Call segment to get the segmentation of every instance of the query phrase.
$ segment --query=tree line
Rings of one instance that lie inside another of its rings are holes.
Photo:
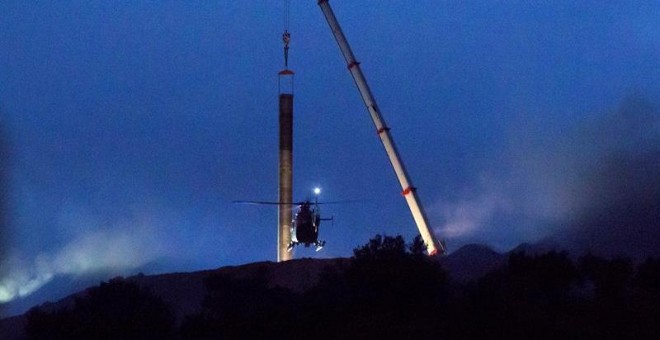
[[[407,245],[404,238],[378,235],[355,249],[352,258],[342,265],[327,267],[317,285],[301,294],[283,288],[270,286],[264,275],[241,280],[218,274],[205,278],[206,293],[201,310],[177,324],[169,306],[149,291],[128,280],[118,278],[92,288],[86,296],[77,298],[72,308],[47,312],[36,307],[27,314],[26,332],[31,339],[141,339],[241,339],[278,338],[301,339],[407,338],[428,337],[454,339],[489,338],[625,338],[654,338],[660,331],[660,259],[651,258],[638,265],[625,258],[607,259],[591,255],[574,260],[565,252],[550,252],[538,255],[529,255],[523,252],[510,254],[506,264],[471,282],[454,282],[438,261],[423,255],[424,246],[419,237]]]

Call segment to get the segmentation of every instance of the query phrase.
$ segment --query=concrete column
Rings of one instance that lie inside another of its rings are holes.
[[[292,180],[293,164],[293,94],[280,94],[279,99],[279,204],[280,202],[278,218],[279,223],[278,230],[278,262],[286,261],[292,259],[293,253],[286,251],[291,241],[292,206],[289,204],[293,202],[292,192],[293,186]]]

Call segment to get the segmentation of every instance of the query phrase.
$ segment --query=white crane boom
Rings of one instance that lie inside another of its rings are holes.
[[[352,76],[370,115],[375,125],[376,129],[402,188],[402,194],[405,198],[418,228],[421,236],[427,247],[427,251],[429,255],[442,254],[445,250],[443,246],[433,235],[429,228],[426,215],[420,204],[416,193],[416,189],[412,184],[397,150],[389,131],[390,130],[385,123],[358,63],[355,58],[346,38],[327,0],[318,0],[318,3],[329,25],[343,55],[348,65],[348,68]]]

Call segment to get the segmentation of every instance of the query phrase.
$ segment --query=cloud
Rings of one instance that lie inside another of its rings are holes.
[[[4,262],[5,274],[0,280],[0,303],[5,303],[17,298],[29,295],[45,285],[58,275],[77,275],[104,271],[121,272],[137,268],[157,259],[165,252],[165,247],[153,226],[141,223],[123,223],[122,225],[111,228],[92,231],[83,234],[77,237],[57,251],[51,254],[41,254],[31,261],[27,261],[16,254]]]

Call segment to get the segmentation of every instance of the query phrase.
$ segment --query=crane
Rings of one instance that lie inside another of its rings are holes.
[[[367,109],[375,125],[376,131],[383,145],[400,184],[402,188],[402,194],[405,198],[427,249],[429,255],[440,255],[444,253],[445,249],[444,245],[435,238],[429,228],[428,219],[420,203],[416,191],[404,166],[390,133],[390,129],[386,124],[375,101],[374,97],[360,68],[360,64],[356,59],[331,7],[328,0],[318,0],[318,4],[326,19],[344,57],[347,63],[350,72]]]

